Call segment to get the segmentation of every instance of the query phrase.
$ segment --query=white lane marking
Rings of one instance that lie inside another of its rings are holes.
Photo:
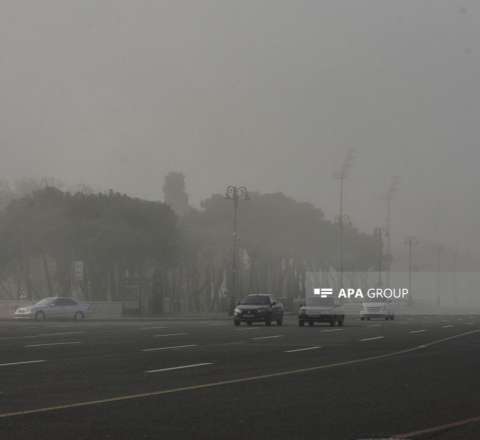
[[[321,331],[324,333],[330,333],[335,332],[344,331],[344,329],[339,328],[337,329],[329,329]]]
[[[453,325],[449,324],[447,325],[443,325],[442,328],[450,328],[455,327]]]
[[[36,364],[46,362],[45,360],[33,360],[31,361],[21,361],[17,362],[5,363],[0,364],[0,367],[16,366],[19,365]]]
[[[194,344],[193,344],[189,344],[187,345],[171,346],[163,347],[159,347],[142,349],[143,352],[149,352],[167,350],[178,349],[185,348],[189,348],[198,346]]]
[[[280,372],[234,379],[189,386],[154,391],[143,393],[123,395],[115,397],[58,405],[14,412],[0,413],[0,418],[9,418],[18,416],[52,412],[68,409],[85,407],[124,401],[135,400],[189,391],[192,391],[248,382],[263,380],[274,378],[307,373],[349,365],[359,364],[384,359],[395,357],[400,355],[412,353],[426,348],[435,345],[455,339],[479,333],[480,330],[474,330],[433,341],[424,345],[374,356],[329,364],[319,365],[300,369],[283,371]]]
[[[152,336],[154,337],[164,337],[179,336],[188,335],[188,333],[181,332],[183,333],[178,333],[162,334],[158,334]]]
[[[266,336],[256,337],[250,338],[253,340],[263,340],[279,338],[283,337],[285,335],[273,335],[271,336]]]
[[[360,339],[361,342],[373,341],[376,340],[384,339],[384,336],[375,336],[377,337],[372,337]]]
[[[24,339],[29,339],[45,337],[64,336],[68,336],[84,334],[85,332],[76,331],[74,332],[62,332],[44,333],[33,335],[18,336],[4,337],[0,337],[0,340]]]
[[[203,366],[212,365],[214,364],[212,363],[198,363],[194,364],[191,364],[173,367],[164,368],[162,369],[147,370],[144,372],[148,374],[155,373],[164,372],[176,370],[185,369]]]
[[[50,346],[69,345],[74,345],[81,344],[81,342],[79,341],[68,341],[70,342],[65,342],[47,343],[35,344],[25,345],[25,348],[46,347]]]
[[[426,331],[425,329],[420,329],[422,330],[412,330],[408,332],[411,334],[415,334],[427,332]]]
[[[426,434],[432,434],[458,427],[466,425],[472,423],[480,421],[480,416],[476,416],[478,417],[474,417],[450,423],[436,426],[407,433],[398,434],[389,438],[398,439],[407,439],[405,440],[416,438],[422,436]]]
[[[380,327],[383,325],[379,324],[373,324],[371,325],[367,325],[368,328],[373,328]]]
[[[154,330],[161,329],[165,329],[168,327],[162,326],[150,326],[148,327],[144,327],[140,328],[141,331]]]
[[[302,348],[298,349],[286,350],[285,353],[292,353],[306,351],[319,349],[322,347],[318,346],[314,346],[310,347]]]

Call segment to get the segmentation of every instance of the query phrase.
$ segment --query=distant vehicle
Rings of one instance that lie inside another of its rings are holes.
[[[300,307],[298,315],[298,323],[300,327],[304,326],[307,322],[311,327],[317,322],[326,322],[333,326],[338,322],[338,326],[343,326],[345,315],[343,308],[339,305],[332,303],[324,302],[317,304],[311,304]]]
[[[271,326],[272,321],[276,321],[277,325],[281,326],[283,323],[284,308],[282,304],[276,301],[272,295],[266,294],[251,294],[241,300],[234,310],[234,317],[233,321],[235,326],[239,326],[243,321],[250,325],[254,322],[264,322],[266,326]]]
[[[394,320],[395,316],[390,304],[383,302],[370,302],[368,303],[363,303],[362,308],[360,312],[360,319],[363,320],[377,319]]]
[[[41,321],[47,319],[68,319],[81,320],[85,319],[90,306],[87,304],[82,304],[71,298],[65,297],[47,297],[33,305],[19,308],[15,311],[14,317],[18,319],[33,319]]]

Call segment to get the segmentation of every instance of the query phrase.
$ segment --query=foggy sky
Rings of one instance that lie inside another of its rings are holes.
[[[245,184],[250,190],[282,191],[301,200],[313,201],[332,219],[338,210],[338,183],[332,177],[348,148],[356,149],[356,160],[346,187],[345,210],[365,232],[385,222],[385,203],[382,198],[392,176],[399,175],[402,181],[393,206],[393,241],[399,247],[407,233],[476,251],[480,248],[480,191],[478,168],[480,161],[480,2],[463,0],[329,0],[170,1],[110,0],[1,0],[0,7],[0,178],[13,179],[24,176],[54,176],[69,183],[86,183],[152,199],[161,199],[163,178],[171,170],[185,172],[192,203],[196,204],[213,192],[222,192],[227,184]]]

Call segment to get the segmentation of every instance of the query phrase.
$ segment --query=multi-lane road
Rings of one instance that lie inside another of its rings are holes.
[[[314,439],[420,438],[459,439],[480,438],[480,419],[465,423],[468,419],[480,417],[480,317],[462,316],[439,317],[401,317],[394,321],[361,321],[357,318],[347,319],[344,327],[319,326],[299,328],[292,317],[281,327],[260,325],[235,327],[227,320],[149,320],[102,322],[0,322],[0,439],[7,439],[225,439]]]

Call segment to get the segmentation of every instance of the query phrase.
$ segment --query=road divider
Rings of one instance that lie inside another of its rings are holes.
[[[142,349],[143,352],[150,352],[168,350],[173,350],[177,349],[188,348],[197,347],[197,345],[193,344],[190,344],[186,345],[171,346],[163,347],[158,347]]]
[[[384,336],[374,336],[376,337],[372,337],[360,339],[361,342],[366,342],[378,340],[384,339]]]
[[[145,373],[148,374],[164,372],[193,368],[204,366],[214,365],[210,362],[206,362],[208,363],[201,363],[191,364],[179,366],[150,370],[146,370]]]
[[[22,365],[35,364],[47,362],[44,360],[32,360],[30,361],[24,361],[5,363],[1,363],[0,366],[1,367],[17,366]]]
[[[300,348],[298,349],[286,350],[285,353],[293,353],[307,351],[316,350],[322,348],[321,346],[311,346],[313,347]]]
[[[165,329],[168,327],[162,326],[150,326],[146,327],[141,327],[140,329],[141,331],[156,330]]]
[[[252,340],[264,340],[280,338],[284,336],[285,335],[273,335],[272,336],[268,336],[254,337],[250,339]]]
[[[32,344],[26,345],[25,348],[48,347],[52,346],[71,345],[77,345],[83,343],[79,341],[69,341],[67,342],[60,342],[48,343]]]

